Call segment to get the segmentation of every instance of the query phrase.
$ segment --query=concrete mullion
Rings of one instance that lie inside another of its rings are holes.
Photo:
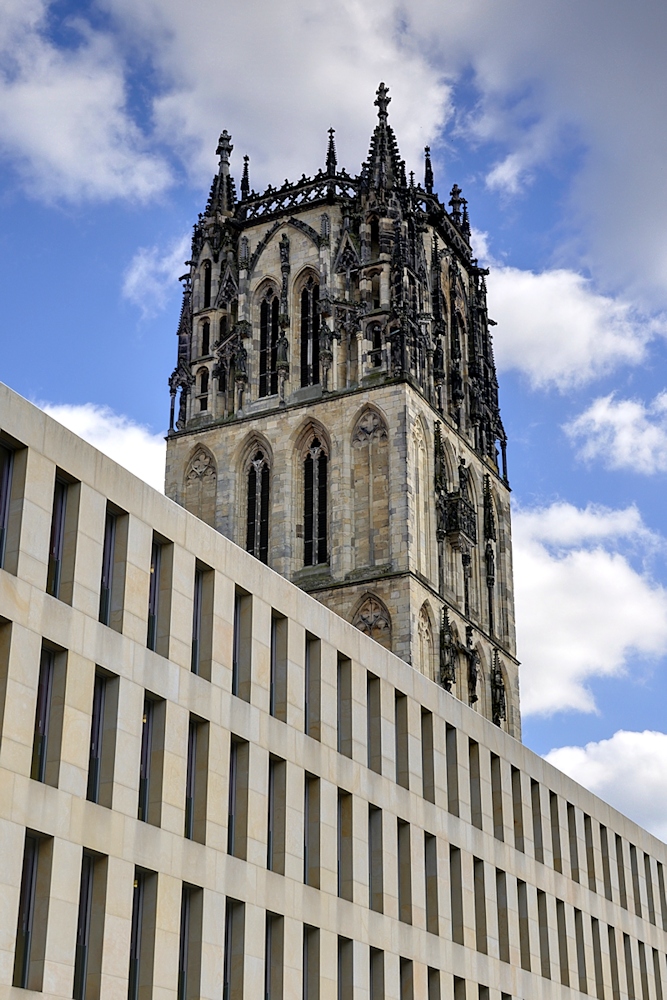
[[[80,487],[76,549],[72,598],[72,606],[93,619],[97,618],[99,613],[99,599],[102,559],[102,540],[104,536],[104,524],[106,512],[106,498],[85,483],[81,483]]]
[[[428,967],[424,964],[420,962],[413,962],[413,1000],[428,1000]]]
[[[320,712],[321,725],[320,738],[322,744],[336,750],[338,741],[337,726],[337,706],[338,702],[337,679],[337,650],[327,642],[321,640],[320,667],[320,695],[321,699]]]
[[[396,766],[395,713],[394,687],[386,680],[380,678],[381,732],[382,774],[393,779],[396,773]]]
[[[30,776],[31,768],[36,705],[40,666],[41,639],[38,634],[14,623],[12,629],[7,675],[0,761],[9,771],[21,775]]]
[[[368,857],[369,845],[368,841],[369,811],[368,802],[357,795],[353,795],[352,799],[353,863],[353,898],[355,903],[362,906],[367,906],[369,897],[369,884]]]
[[[353,971],[354,993],[354,1000],[369,1000],[370,994],[370,973],[369,950],[368,946],[364,943],[355,940],[353,943]]]
[[[54,463],[31,446],[27,453],[26,468],[17,565],[17,577],[44,592],[47,579],[49,543],[51,523],[51,510],[54,488],[56,467]]]
[[[532,819],[532,805],[531,796],[530,775],[524,771],[520,770],[521,780],[521,797],[523,820],[523,830],[524,852],[528,857],[535,858],[535,848]]]
[[[162,767],[162,795],[161,828],[183,837],[185,817],[185,794],[188,736],[189,712],[182,706],[169,700],[164,703],[165,717],[165,734]]]
[[[533,884],[528,883],[526,887],[527,891],[527,898],[529,933],[530,957],[531,971],[535,974],[540,975],[541,969],[540,938],[539,921],[537,899],[537,892]]]
[[[366,703],[367,671],[357,661],[352,660],[350,665],[351,675],[351,720],[352,742],[352,759],[363,766],[367,766],[367,720]]]
[[[437,869],[438,876],[437,880],[440,933],[445,940],[452,942],[452,919],[449,871],[450,863],[450,846],[448,842],[438,835],[436,839]]]
[[[491,762],[490,753],[487,747],[479,745],[480,792],[483,829],[488,833],[493,834],[494,828],[493,801],[491,779]]]
[[[459,817],[466,823],[471,823],[470,778],[469,755],[469,736],[457,728],[456,733],[457,758],[458,764]]]
[[[127,991],[128,959],[130,947],[135,866],[132,862],[109,856],[107,863],[107,876],[104,924],[104,942],[113,942],[113,947],[103,947],[102,955],[100,995],[102,999],[120,996]]]
[[[270,701],[271,647],[271,606],[253,594],[252,615],[252,638],[250,703],[268,714]]]
[[[298,732],[304,732],[305,718],[305,630],[303,626],[293,619],[289,619],[288,630],[288,652],[287,675],[288,702],[287,711],[287,724],[292,727]]]
[[[433,756],[435,803],[436,807],[447,810],[447,770],[445,740],[445,724],[443,719],[434,714],[433,719]]]
[[[426,929],[426,892],[425,869],[425,847],[423,830],[413,824],[410,831],[411,871],[412,903],[412,922],[413,926]]]
[[[385,991],[385,1000],[400,1000],[400,956],[387,950],[384,955],[385,963],[384,975]]]
[[[283,958],[284,964],[283,987],[283,994],[284,1000],[288,1000],[292,997],[301,997],[302,993],[303,973],[303,924],[300,920],[285,916],[283,920]]]
[[[11,965],[13,958],[19,910],[19,900],[25,839],[25,830],[22,824],[3,818],[0,822],[0,840],[4,848],[0,852],[0,952],[1,960],[0,971],[1,977],[0,981],[6,985],[11,982]]]
[[[267,851],[268,784],[269,762],[269,752],[253,741],[248,744],[249,759],[246,858],[247,862],[262,868],[266,867]]]
[[[331,931],[321,928],[319,933],[320,943],[320,993],[319,1000],[338,1000],[337,980],[338,976],[338,935]],[[259,994],[248,994],[248,996],[259,996]]]
[[[338,880],[337,857],[337,827],[338,789],[332,782],[320,778],[320,890],[336,897]]]
[[[213,849],[223,852],[227,849],[228,804],[228,787],[230,744],[229,732],[217,724],[209,723],[208,784],[207,795],[206,844]]]
[[[466,948],[474,949],[476,937],[474,888],[474,867],[472,854],[465,850],[461,850],[461,866],[462,900],[464,939]]]
[[[259,998],[264,996],[264,974],[266,911],[262,908],[250,902],[246,901],[244,905],[245,909],[243,972],[243,989],[244,997],[253,998]]]
[[[146,646],[147,632],[151,551],[153,532],[149,525],[130,513],[128,525],[125,600],[123,619],[123,633],[129,639],[134,641],[140,646]]]
[[[235,589],[233,580],[219,572],[215,572],[213,600],[213,628],[212,645],[211,684],[231,694],[232,682],[233,635],[234,598]]]
[[[60,757],[58,787],[80,798],[86,798],[89,759],[91,712],[95,679],[95,663],[70,651],[67,655],[67,672]]]
[[[119,678],[116,741],[116,755],[113,778],[112,802],[114,811],[133,818],[137,817],[140,774],[140,758],[142,731],[142,717],[144,701],[144,688],[124,677]]]
[[[507,879],[507,899],[508,921],[508,929],[510,964],[512,968],[521,969],[520,950],[520,938],[519,917],[517,887],[517,882],[516,878],[508,874]]]
[[[550,972],[551,978],[556,983],[560,982],[559,952],[558,933],[556,910],[556,898],[547,892],[546,897],[547,929],[549,944]]]
[[[304,861],[303,852],[304,830],[304,780],[305,776],[304,769],[287,761],[286,766],[286,802],[285,845],[285,877],[298,882],[303,881]]]
[[[407,704],[407,714],[408,730],[407,735],[408,757],[409,788],[420,794],[423,786],[422,769],[421,724],[421,705],[408,695]]]
[[[382,812],[383,880],[384,915],[398,920],[399,915],[398,900],[398,836],[396,816],[385,809]]]
[[[73,981],[82,852],[82,846],[54,837],[51,872],[42,993],[67,997],[71,995]]]

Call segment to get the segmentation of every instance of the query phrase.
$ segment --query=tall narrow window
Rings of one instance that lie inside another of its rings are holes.
[[[435,803],[435,780],[433,734],[433,714],[422,707],[421,714],[421,745],[422,767],[422,793],[424,798],[431,802]]]
[[[353,996],[354,986],[353,953],[353,941],[347,938],[340,936],[338,938],[338,964],[337,987],[337,1000],[348,1000]]]
[[[395,691],[395,745],[396,767],[396,782],[404,787],[409,789],[409,764],[408,699],[403,693]]]
[[[246,859],[247,841],[248,780],[249,772],[249,746],[247,742],[239,740],[232,735],[230,749],[228,804],[228,854],[242,859]]]
[[[179,947],[179,962],[177,1000],[200,1000],[201,961],[202,889],[184,883],[182,889]]]
[[[496,868],[496,893],[497,909],[498,931],[499,955],[501,961],[508,963],[510,962],[509,932],[509,915],[507,893],[507,879],[506,872]]]
[[[315,888],[320,888],[320,779],[312,774],[305,773],[304,808],[304,883]]]
[[[437,863],[437,842],[436,837],[425,832],[424,839],[425,885],[426,925],[428,931],[434,934],[439,934],[439,921]]]
[[[152,994],[155,939],[155,914],[157,898],[157,874],[135,867],[132,910],[129,966],[128,985],[128,1000],[138,1000],[140,988],[148,996]]]
[[[42,991],[43,966],[48,918],[51,873],[52,841],[31,832],[26,832],[20,894],[13,976],[13,986],[38,991]]]
[[[482,829],[482,812],[481,789],[480,762],[480,751],[479,744],[473,740],[469,740],[469,774],[471,809],[471,821],[473,825],[479,829]]]
[[[255,454],[248,468],[247,479],[247,517],[246,550],[264,563],[268,563],[269,523],[270,481],[270,471],[267,459],[260,449]]]
[[[491,767],[491,783],[494,837],[500,841],[504,841],[504,825],[502,791],[502,784],[501,763],[499,757],[495,754],[491,753],[490,757]]]
[[[306,734],[317,740],[321,739],[321,641],[307,632],[305,648],[305,690],[304,713],[304,726]]]
[[[476,950],[487,955],[487,928],[486,905],[485,874],[483,859],[473,858],[474,887],[475,923],[476,945]]]
[[[269,762],[267,853],[267,868],[279,874],[284,874],[285,868],[286,812],[286,762],[276,757],[271,756]]]
[[[193,599],[192,641],[191,654],[191,671],[210,681],[211,673],[212,645],[213,639],[213,594],[215,574],[213,570],[197,561],[195,568]]]
[[[302,992],[303,1000],[320,1000],[320,952],[319,929],[304,924],[303,931],[303,987]]]
[[[407,923],[412,923],[411,837],[409,822],[398,819],[397,824],[398,858],[398,901],[399,919]]]
[[[524,838],[523,800],[522,791],[522,783],[521,772],[516,768],[512,766],[511,773],[511,781],[513,808],[514,840],[514,845],[516,850],[521,852],[525,851]]]
[[[203,308],[209,308],[211,304],[211,278],[212,280],[211,263],[209,260],[205,260],[202,265],[203,279]]]
[[[300,361],[301,387],[319,383],[320,379],[319,372],[319,286],[311,276],[307,282],[301,294],[301,333],[300,340],[301,346]]]
[[[352,758],[352,665],[350,659],[339,654],[337,662],[337,746],[338,752]]]
[[[154,534],[151,552],[147,634],[147,647],[163,656],[169,656],[169,632],[171,612],[171,585],[173,554],[173,544]]]
[[[206,826],[208,741],[208,723],[191,715],[188,732],[188,749],[186,775],[185,822],[184,836],[205,844]]]
[[[271,652],[270,675],[270,714],[283,722],[287,722],[287,699],[288,631],[288,619],[273,610],[271,622]]]
[[[602,860],[602,866],[604,890],[605,897],[610,901],[613,899],[611,879],[611,869],[610,860],[608,831],[606,826],[600,824],[600,837]]]
[[[583,924],[583,916],[581,911],[575,908],[574,912],[575,924],[575,940],[577,957],[578,979],[580,992],[584,993],[588,993],[588,981],[586,963],[586,954]]]
[[[260,343],[259,366],[259,398],[278,393],[277,350],[277,345],[279,334],[279,299],[274,290],[270,288],[261,302],[260,311]]]
[[[427,988],[428,992],[427,996],[427,1000],[441,1000],[441,974],[440,969],[429,967],[427,973]]]
[[[12,476],[13,452],[0,443],[0,568],[4,567],[4,561],[5,547],[9,516],[9,506]]]
[[[245,903],[227,897],[226,904],[224,946],[223,969],[223,1000],[243,1000],[244,966]]]
[[[541,797],[540,784],[531,778],[531,802],[533,834],[535,857],[537,861],[544,863],[544,843],[541,804]]]
[[[252,596],[239,588],[236,588],[235,595],[233,643],[232,676],[232,694],[246,701],[250,702],[252,651]]]
[[[382,824],[382,810],[369,803],[368,842],[369,889],[369,908],[378,912],[383,913],[383,847]]]
[[[318,438],[314,436],[304,461],[304,562],[306,566],[327,563],[327,481],[328,457]]]
[[[579,867],[579,858],[577,828],[575,807],[571,803],[567,803],[567,811],[568,831],[570,855],[570,868],[571,878],[576,882],[580,882]]]
[[[530,934],[527,891],[527,887],[524,881],[517,879],[518,912],[519,918],[519,931],[520,959],[522,970],[531,971],[530,950]]]
[[[207,319],[202,322],[201,327],[201,356],[207,356],[210,352],[210,321]]]
[[[561,841],[560,828],[560,812],[559,808],[558,797],[556,793],[549,792],[552,849],[553,863],[554,870],[563,873],[563,865]]]
[[[65,538],[65,528],[67,504],[68,484],[60,478],[55,480],[49,552],[49,560],[47,580],[47,593],[56,598],[60,598]]]
[[[382,772],[381,710],[381,683],[379,678],[368,672],[367,677],[366,707],[367,711],[367,766],[378,773]]]
[[[588,881],[589,889],[593,892],[597,892],[597,878],[595,860],[595,850],[593,840],[593,829],[591,817],[584,814],[584,827],[587,867]]]
[[[82,860],[75,959],[73,1000],[85,1000],[86,996],[93,996],[101,973],[104,924],[106,878],[106,859],[95,855],[91,851],[84,850]]]
[[[113,577],[116,525],[116,515],[107,507],[103,551],[102,574],[101,578],[100,597],[99,619],[104,625],[109,625],[111,608],[111,596]]]
[[[399,991],[400,1000],[414,1000],[414,984],[413,965],[412,961],[401,957],[399,964]]]
[[[448,810],[451,814],[458,816],[459,812],[458,762],[457,741],[457,730],[448,724],[446,724],[446,756],[447,778],[447,788]]]
[[[144,700],[144,708],[142,718],[142,727],[138,813],[138,820],[159,826],[161,819],[162,781],[162,762],[164,737],[165,703],[147,694]]]
[[[337,886],[338,896],[349,900],[353,900],[353,868],[352,795],[344,790],[338,789],[337,821]]]
[[[452,938],[454,942],[463,945],[464,941],[463,896],[461,853],[460,849],[450,844],[450,896],[452,924]]]
[[[550,957],[549,936],[546,894],[542,890],[537,890],[537,900],[538,918],[540,961],[541,974],[544,978],[551,979],[551,974]]]
[[[267,911],[266,916],[265,941],[265,971],[264,992],[265,1000],[282,1000],[283,996],[284,934],[284,921],[282,916]]]
[[[87,792],[86,796],[89,801],[111,808],[115,749],[118,689],[118,679],[103,672],[98,668],[95,675],[93,694]]]
[[[633,897],[635,912],[638,917],[642,919],[642,908],[638,866],[637,857],[637,851],[635,845],[629,844],[630,850],[631,871],[633,891]]]
[[[197,374],[197,395],[200,413],[208,410],[209,372],[207,368],[201,368]]]
[[[616,834],[615,838],[617,869],[620,903],[623,908],[628,909],[627,900],[626,871],[624,857],[623,841],[620,835]]]
[[[618,959],[618,954],[616,944],[616,934],[615,930],[612,926],[608,925],[608,941],[611,971],[612,991],[613,1000],[619,1000],[621,999]]]
[[[63,720],[66,673],[66,653],[57,654],[52,650],[42,647],[38,682],[31,773],[31,778],[54,786],[58,784]]]
[[[629,934],[623,933],[623,940],[625,963],[627,993],[630,1000],[636,1000],[634,981],[634,975],[632,949],[631,940]]]
[[[384,952],[376,948],[370,947],[370,964],[369,977],[370,995],[369,1000],[385,1000]]]
[[[569,966],[568,937],[566,922],[565,905],[563,901],[557,898],[556,903],[557,931],[560,973],[560,980],[563,985],[569,987],[570,983]],[[612,966],[615,952],[611,952],[611,941],[610,944],[610,952],[612,959]]]

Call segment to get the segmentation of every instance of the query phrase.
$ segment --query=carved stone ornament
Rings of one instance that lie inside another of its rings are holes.
[[[440,683],[449,693],[456,681],[456,674],[455,667],[457,654],[456,649],[456,642],[449,619],[448,609],[444,607],[442,613],[440,640]]]
[[[380,416],[373,410],[367,410],[362,414],[357,423],[352,439],[352,446],[356,448],[361,448],[371,443],[372,440],[381,441],[387,439],[387,428]]]
[[[353,619],[352,624],[364,633],[370,636],[387,648],[390,648],[391,634],[391,623],[389,615],[383,604],[372,595],[368,595],[358,609]]]
[[[491,681],[492,712],[493,723],[498,726],[506,719],[506,695],[504,681],[498,653],[495,649]]]
[[[210,476],[215,476],[216,472],[212,458],[207,452],[201,450],[196,453],[191,462],[189,470],[186,477],[191,480],[196,479],[203,479]]]

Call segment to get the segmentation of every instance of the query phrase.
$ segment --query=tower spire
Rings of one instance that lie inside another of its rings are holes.
[[[241,183],[241,196],[243,200],[247,199],[250,191],[249,178],[249,156],[245,154],[243,159],[244,163],[243,172]]]
[[[334,139],[335,131],[332,127],[328,131],[329,138],[326,163],[328,176],[336,176],[337,158]]]
[[[386,193],[395,188],[406,189],[405,164],[401,159],[394,131],[388,123],[388,105],[391,99],[388,95],[388,89],[382,81],[377,89],[375,105],[378,109],[378,122],[371,137],[368,156],[362,171],[362,181],[363,189],[376,191],[382,201]]]
[[[233,209],[234,198],[233,191],[233,184],[230,174],[230,158],[233,147],[230,134],[225,129],[220,135],[216,152],[219,158],[218,202],[220,210],[224,213],[231,213]]]
[[[433,184],[434,180],[431,160],[430,151],[430,146],[424,146],[425,158],[425,162],[424,183],[426,192],[429,194],[433,194]]]

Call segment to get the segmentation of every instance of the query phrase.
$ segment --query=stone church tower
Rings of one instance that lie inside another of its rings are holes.
[[[515,642],[509,490],[486,297],[485,274],[472,256],[467,204],[455,184],[446,209],[437,196],[427,147],[423,185],[407,174],[388,115],[389,93],[382,83],[377,92],[378,119],[361,172],[356,177],[339,168],[331,129],[325,165],[315,176],[254,192],[245,156],[239,196],[230,172],[231,137],[223,131],[217,150],[220,160],[205,210],[195,226],[178,334],[178,363],[170,379],[171,417],[167,454],[166,493],[171,497],[512,734],[521,738]]]

